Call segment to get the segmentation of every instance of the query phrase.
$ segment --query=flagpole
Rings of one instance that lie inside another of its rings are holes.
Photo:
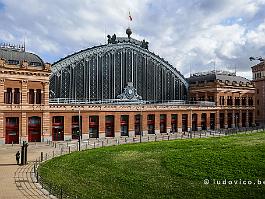
[[[107,44],[107,40],[106,37],[107,39],[106,34],[106,24],[104,24],[104,40],[105,44]]]
[[[129,12],[128,22],[128,26],[130,29],[130,25],[132,21],[132,17],[130,11]]]

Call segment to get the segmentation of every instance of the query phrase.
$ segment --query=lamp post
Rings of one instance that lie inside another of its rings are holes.
[[[80,106],[79,104],[78,118],[78,135],[79,149],[80,152],[81,148],[81,141],[82,137],[81,132],[82,132],[81,127],[81,119],[80,110]]]
[[[190,121],[191,124],[189,134],[190,132],[190,138],[192,138],[193,122],[192,113],[192,105],[190,105],[190,117],[191,123]]]
[[[140,132],[140,144],[142,141],[142,135],[143,133],[142,131],[143,127],[142,129],[143,121],[142,123],[143,119],[142,112],[143,107],[141,103],[140,119],[140,130],[139,128]]]

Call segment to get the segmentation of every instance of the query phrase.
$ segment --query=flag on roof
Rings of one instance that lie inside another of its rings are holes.
[[[132,17],[130,11],[129,12],[129,20],[132,21]]]

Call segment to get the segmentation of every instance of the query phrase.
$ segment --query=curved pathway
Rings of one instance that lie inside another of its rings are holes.
[[[21,148],[20,145],[0,145],[0,199],[27,199],[29,198],[36,199],[42,198],[40,199],[48,198],[39,190],[37,186],[32,180],[31,176],[33,168],[33,161],[40,156],[40,152],[49,153],[55,149],[44,143],[30,143],[28,149],[28,164],[21,166],[16,164],[15,155],[18,150],[19,152]]]

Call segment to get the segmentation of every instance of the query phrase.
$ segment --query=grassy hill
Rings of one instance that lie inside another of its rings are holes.
[[[154,142],[138,144],[130,144],[76,152],[69,155],[65,155],[46,162],[38,169],[45,183],[51,186],[62,187],[64,193],[86,199],[91,198],[148,198],[152,199],[159,198],[256,198],[265,198],[265,132],[261,133],[244,134],[218,138],[194,139]]]

